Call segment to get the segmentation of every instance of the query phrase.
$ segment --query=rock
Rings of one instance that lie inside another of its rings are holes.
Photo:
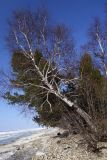
[[[78,131],[75,131],[75,130],[71,133],[75,135],[78,134]]]
[[[57,136],[60,136],[62,134],[59,132],[58,131]]]
[[[61,140],[59,140],[58,139],[57,144],[60,144],[61,142]]]
[[[68,146],[69,147],[65,147],[64,150],[71,148]]]
[[[20,147],[17,147],[18,152],[20,149]]]
[[[65,138],[69,136],[69,132],[68,131],[64,131],[60,136],[60,138]]]

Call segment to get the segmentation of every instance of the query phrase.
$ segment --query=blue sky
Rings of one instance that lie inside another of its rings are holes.
[[[10,59],[11,55],[6,47],[5,42],[5,38],[7,31],[7,20],[11,14],[13,10],[20,9],[29,8],[35,10],[39,7],[41,6],[45,6],[49,11],[50,15],[50,17],[52,17],[53,22],[58,23],[66,23],[68,26],[73,28],[75,38],[78,46],[82,44],[86,41],[86,36],[88,27],[92,20],[95,16],[98,16],[103,19],[104,15],[104,5],[106,1],[107,0],[0,0],[0,70],[2,69],[8,72],[10,63]],[[30,116],[25,117],[22,113],[21,115],[20,112],[18,108],[13,106],[8,105],[4,100],[0,100],[0,131],[12,130],[29,128],[38,127],[38,125],[33,123]]]

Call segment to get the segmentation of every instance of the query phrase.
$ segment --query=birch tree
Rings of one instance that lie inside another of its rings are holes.
[[[97,65],[97,68],[98,66],[100,70],[106,77],[107,75],[107,53],[106,55],[107,49],[106,45],[107,43],[107,26],[105,22],[103,22],[98,18],[94,18],[94,19],[91,25],[90,26],[88,33],[88,41],[86,45],[86,51],[92,55],[94,55],[94,58]]]
[[[23,60],[23,65],[26,67],[22,70],[24,76],[28,73],[29,77],[29,81],[26,80],[26,76],[24,80],[18,80],[20,81],[11,80],[11,84],[13,87],[20,88],[27,88],[32,87],[32,91],[36,88],[41,89],[41,93],[38,94],[44,95],[43,102],[38,106],[42,111],[45,106],[46,103],[48,107],[48,112],[53,112],[54,108],[52,104],[52,100],[49,95],[56,97],[56,99],[63,103],[62,109],[63,108],[67,110],[67,111],[71,110],[77,114],[77,117],[81,117],[90,128],[93,132],[96,132],[96,128],[92,120],[92,118],[88,113],[78,106],[78,104],[74,101],[70,99],[69,100],[69,96],[79,96],[77,95],[73,95],[71,91],[66,94],[64,94],[61,89],[61,84],[78,83],[79,79],[80,78],[74,77],[70,79],[69,79],[64,76],[60,74],[67,71],[64,70],[63,64],[59,63],[59,62],[63,62],[63,58],[62,60],[63,54],[67,57],[71,56],[72,52],[74,52],[74,47],[73,40],[68,38],[68,34],[66,34],[65,30],[65,26],[64,28],[59,26],[56,28],[51,32],[49,32],[48,23],[48,19],[46,13],[47,12],[38,12],[35,17],[30,11],[24,11],[20,12],[14,13],[13,19],[9,22],[10,26],[9,37],[8,35],[7,41],[8,39],[9,48],[13,51],[19,53],[19,59],[21,53]],[[42,55],[39,60],[39,61],[36,60],[38,52],[42,54]],[[6,93],[6,98],[11,100],[12,102],[12,96],[10,99],[10,94]],[[31,98],[30,96],[30,100],[35,99],[36,95],[32,93]],[[38,76],[39,80],[39,82],[35,84],[34,82],[37,76]],[[30,76],[33,72],[33,80]],[[17,57],[17,62],[18,60],[18,55]],[[52,32],[52,36],[50,35]],[[53,39],[52,41],[52,37],[53,35]],[[42,68],[41,66],[40,64],[42,64]],[[22,98],[20,95],[20,99]],[[18,103],[18,101],[15,102]]]

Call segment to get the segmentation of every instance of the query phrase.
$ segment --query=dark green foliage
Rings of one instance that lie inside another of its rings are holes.
[[[106,96],[107,84],[106,80],[101,74],[99,70],[95,68],[90,55],[89,54],[85,54],[82,58],[80,64],[80,72],[81,78],[79,90],[80,93],[79,102],[78,102],[81,106],[88,114],[95,119],[101,117],[99,116],[104,116],[104,115],[107,111],[107,103]]]
[[[54,127],[59,125],[59,121],[62,117],[63,109],[61,105],[61,103],[58,103],[58,99],[56,99],[56,98],[52,96],[52,98],[54,102],[51,101],[53,109],[52,112],[49,111],[50,109],[48,105],[49,104],[45,104],[42,110],[39,108],[38,111],[38,116],[34,117],[34,121],[38,122],[41,126],[42,125]]]
[[[89,54],[85,54],[82,58],[80,64],[80,75],[83,76],[90,76],[88,75],[92,74],[93,69],[93,65],[92,60]]]
[[[39,124],[44,125],[50,126],[54,126],[58,125],[58,121],[62,118],[61,117],[63,110],[60,103],[61,103],[55,95],[51,94],[49,94],[49,101],[51,102],[52,106],[52,112],[50,111],[51,109],[48,103],[46,102],[45,101],[47,97],[47,91],[44,89],[37,86],[42,85],[43,82],[42,82],[40,77],[36,71],[34,66],[31,61],[20,52],[15,52],[12,57],[11,65],[12,67],[14,76],[12,80],[11,78],[11,83],[14,87],[15,92],[8,92],[5,94],[5,98],[10,102],[8,103],[15,104],[24,105],[28,106],[29,109],[33,109],[35,110],[38,117],[36,117],[34,118],[35,122],[37,120]],[[35,63],[36,63],[42,72],[43,69],[45,65],[45,68],[44,73],[47,69],[48,65],[47,61],[43,58],[42,54],[37,51],[36,51],[34,56],[35,58]],[[49,82],[51,79],[51,74],[49,77]],[[57,82],[58,82],[57,78],[56,81]],[[29,83],[31,84],[33,85],[29,85]],[[43,106],[40,105],[43,104]]]

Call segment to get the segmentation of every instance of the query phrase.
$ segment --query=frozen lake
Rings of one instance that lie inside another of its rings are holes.
[[[4,145],[12,143],[21,138],[31,136],[29,135],[36,134],[40,133],[41,128],[36,128],[36,129],[22,130],[14,131],[4,132],[0,132],[0,145]]]

